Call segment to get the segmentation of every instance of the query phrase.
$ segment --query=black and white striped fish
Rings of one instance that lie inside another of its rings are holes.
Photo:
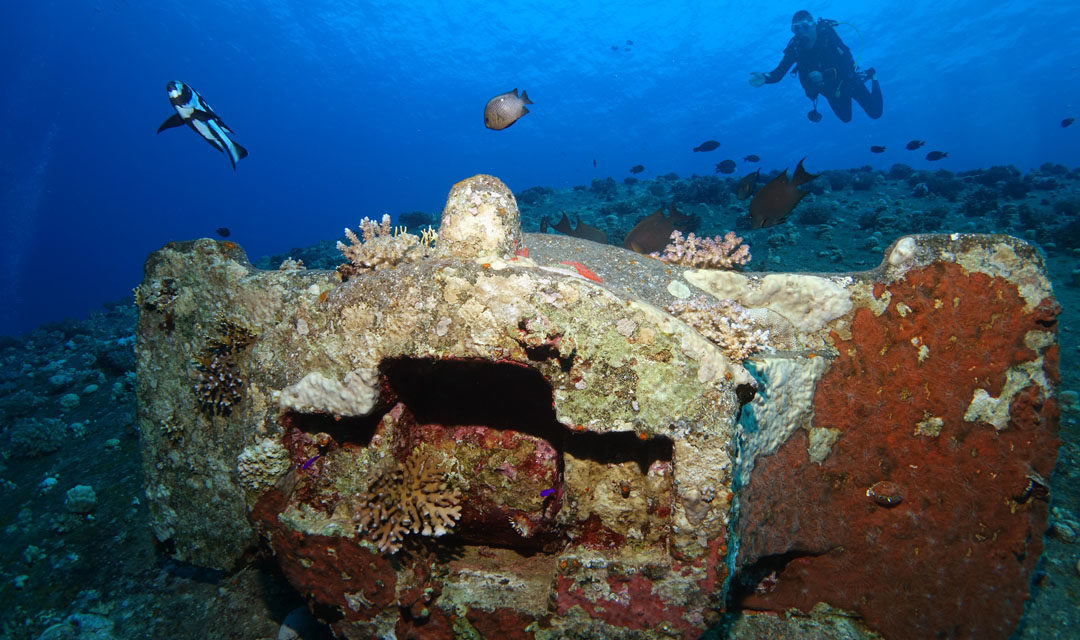
[[[158,132],[186,124],[215,148],[226,154],[235,170],[237,161],[249,155],[247,150],[228,136],[233,133],[230,129],[194,89],[179,81],[170,81],[167,85],[167,90],[170,101],[176,112],[159,127]]]

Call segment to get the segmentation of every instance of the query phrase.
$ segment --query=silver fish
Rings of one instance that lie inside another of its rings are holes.
[[[530,112],[524,105],[533,103],[529,98],[526,91],[522,91],[519,98],[517,87],[511,91],[496,96],[490,99],[484,108],[484,123],[487,128],[495,130],[502,130],[512,125],[521,117]]]

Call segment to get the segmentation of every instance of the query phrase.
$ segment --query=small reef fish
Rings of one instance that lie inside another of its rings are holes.
[[[730,159],[726,159],[715,165],[715,173],[729,174],[733,173],[736,169],[736,165],[735,161]]]
[[[948,156],[948,152],[936,151],[932,151],[926,154],[926,160],[931,161],[935,161],[939,160]]]
[[[216,229],[216,233],[221,237],[225,238],[230,236],[231,232],[229,228],[223,226]]]
[[[820,174],[810,174],[803,167],[804,157],[798,164],[790,181],[786,170],[768,183],[757,193],[751,201],[749,208],[753,228],[761,228],[775,225],[782,221],[796,206],[805,196],[807,192],[797,187],[815,179]]]
[[[760,160],[759,156],[758,156],[754,154],[751,154],[744,157],[743,160],[747,162],[759,162]]]
[[[484,123],[487,128],[495,130],[502,130],[512,125],[520,118],[529,112],[525,105],[534,103],[529,99],[526,91],[522,91],[519,98],[517,87],[512,90],[498,95],[488,100],[484,110]]]
[[[629,169],[629,172],[633,174],[637,174],[643,172],[645,168],[644,166],[639,164],[640,165],[635,165]]]
[[[694,221],[694,217],[678,212],[672,203],[669,208],[669,216],[665,217],[662,206],[653,213],[640,221],[629,231],[623,243],[623,247],[643,254],[647,254],[663,250],[670,241],[671,232],[675,230],[687,231],[690,224]]]
[[[1065,128],[1071,125],[1075,120],[1074,118],[1070,117],[1066,118],[1061,121],[1061,128]]]
[[[571,228],[567,215],[563,211],[561,220],[556,224],[552,225],[553,229],[567,235],[603,244],[607,244],[607,237],[605,232],[597,228],[582,222],[578,216],[576,228]],[[547,218],[542,218],[540,233],[546,233],[548,227]]]
[[[917,140],[913,140],[908,142],[905,148],[908,150],[917,150],[925,144],[925,141]]]
[[[692,149],[695,152],[708,152],[713,150],[719,147],[720,143],[714,140],[707,140],[702,143],[698,146]]]
[[[170,81],[167,85],[167,94],[176,113],[169,117],[158,129],[158,133],[166,129],[186,125],[190,127],[212,146],[227,155],[235,171],[237,161],[249,155],[247,150],[232,140],[228,135],[233,133],[230,129],[194,89],[179,81]]]
[[[736,189],[736,195],[738,200],[744,200],[752,195],[756,188],[760,175],[760,169],[759,169],[743,177],[739,182]]]
[[[886,147],[884,146],[872,145],[870,149],[872,153],[883,153],[886,149]]]
[[[593,167],[596,168],[597,164],[597,162],[595,158],[592,161]]]

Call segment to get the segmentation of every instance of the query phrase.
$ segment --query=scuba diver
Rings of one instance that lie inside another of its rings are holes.
[[[817,96],[824,95],[838,119],[848,123],[852,116],[851,100],[858,102],[870,118],[878,119],[883,113],[882,95],[873,67],[863,72],[857,71],[850,50],[841,40],[834,29],[839,23],[832,20],[820,19],[815,23],[809,11],[799,10],[792,18],[791,30],[794,34],[785,49],[782,60],[774,70],[768,73],[752,72],[750,82],[753,87],[779,82],[795,63],[799,79],[807,95],[815,104],[807,117],[814,122],[819,122],[823,116],[817,110]],[[872,88],[869,92],[865,85],[868,79]]]

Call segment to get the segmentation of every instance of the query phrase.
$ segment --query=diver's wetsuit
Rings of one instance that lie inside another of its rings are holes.
[[[793,64],[797,64],[799,79],[808,97],[813,100],[820,94],[827,99],[834,112],[841,121],[850,122],[852,115],[852,97],[858,102],[870,118],[879,118],[883,111],[883,102],[879,83],[875,78],[872,82],[872,90],[868,91],[863,81],[856,75],[854,62],[849,49],[841,40],[833,28],[836,23],[830,20],[819,19],[816,25],[817,37],[813,48],[807,49],[805,40],[798,36],[792,37],[784,51],[784,55],[779,65],[771,72],[765,74],[765,83],[775,83],[781,80]],[[823,85],[816,85],[808,78],[812,71],[819,71],[823,78]]]

